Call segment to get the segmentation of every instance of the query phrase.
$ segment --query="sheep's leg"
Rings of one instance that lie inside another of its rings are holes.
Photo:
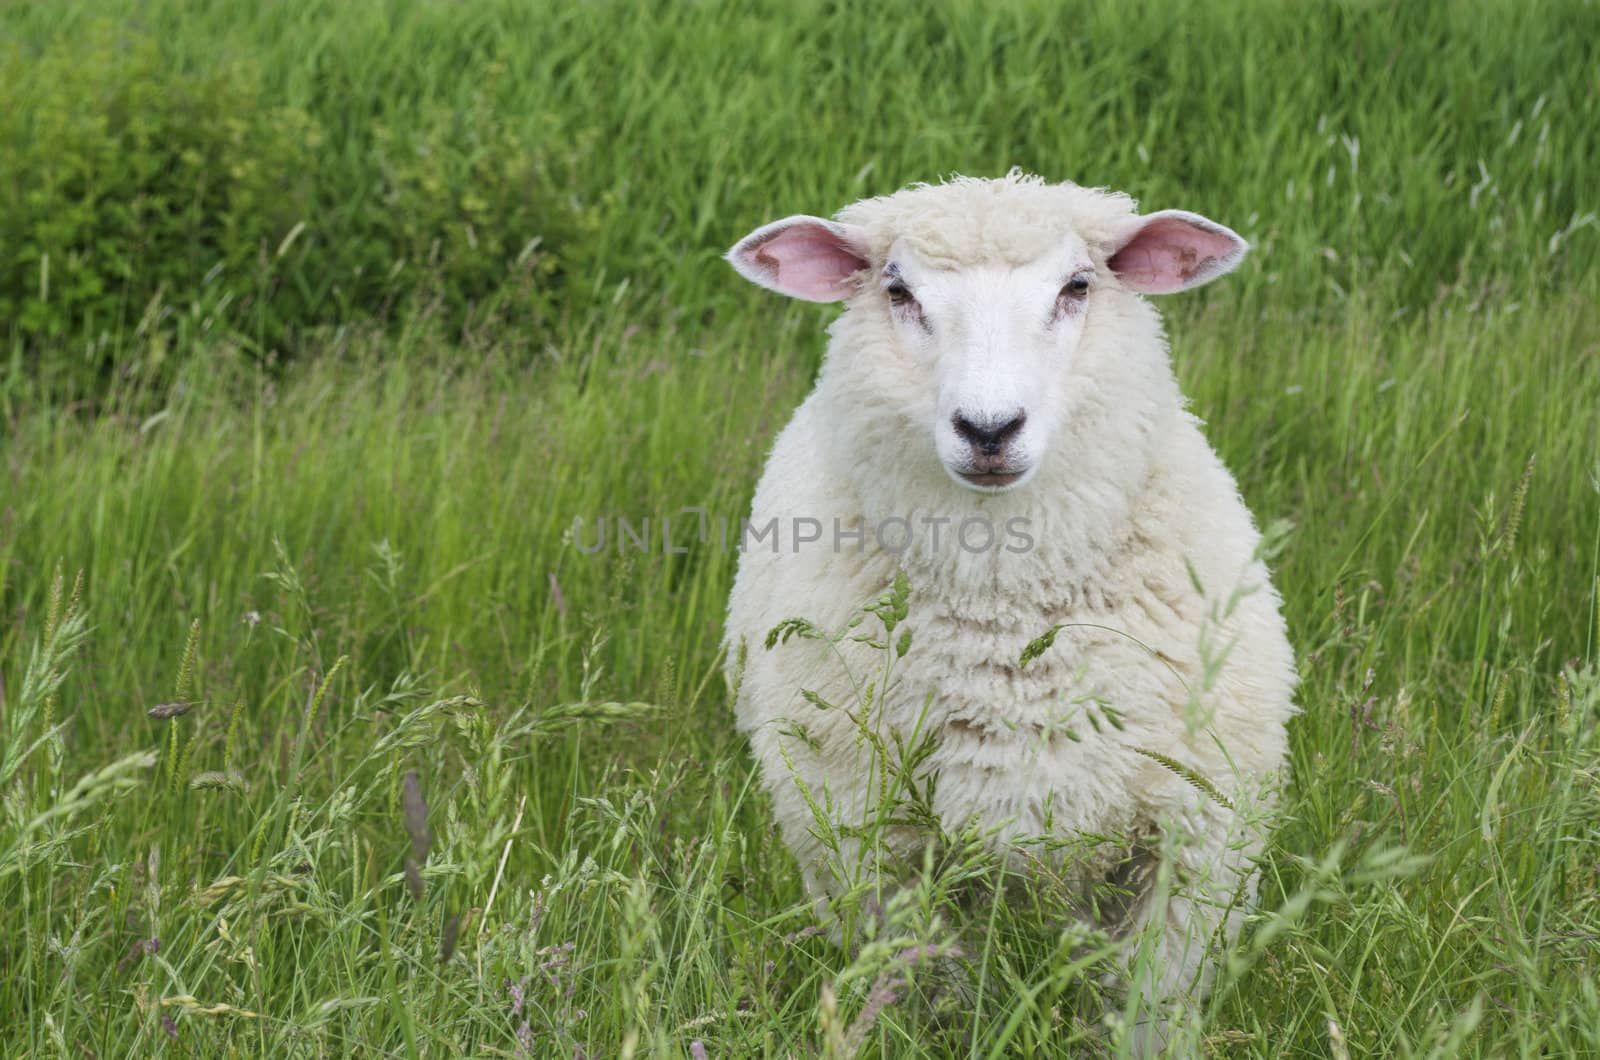
[[[850,947],[854,941],[847,936],[840,914],[852,916],[856,922],[854,934],[882,935],[882,929],[891,925],[897,894],[914,889],[916,883],[908,875],[913,865],[921,862],[916,856],[903,856],[891,849],[865,843],[853,837],[828,850],[817,850],[818,857],[802,865],[803,881],[819,920],[829,926],[835,941]],[[878,930],[864,932],[861,925],[870,920]],[[846,895],[851,896],[841,905],[835,901]]]
[[[1254,857],[1260,842],[1246,836],[1237,816],[1213,806],[1212,812],[1193,815],[1176,831],[1147,874],[1147,893],[1143,896],[1129,940],[1129,975],[1126,988],[1138,998],[1131,1036],[1135,1056],[1157,1055],[1171,1042],[1182,1007],[1203,998],[1215,980],[1217,945],[1226,946],[1236,937],[1254,894]]]
[[[923,847],[932,838],[893,820],[892,807],[880,804],[881,771],[888,768],[874,756],[873,748],[855,746],[855,728],[828,735],[822,745],[786,740],[780,731],[759,732],[752,738],[764,766],[764,780],[772,796],[774,811],[784,842],[800,864],[805,889],[819,918],[841,944],[850,942],[837,918],[840,896],[853,896],[845,904],[851,915],[875,919],[881,926],[887,916],[893,896],[906,887],[907,875],[921,865]]]

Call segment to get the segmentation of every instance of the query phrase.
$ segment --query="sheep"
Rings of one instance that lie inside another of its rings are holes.
[[[1173,209],[1138,216],[1130,196],[1012,172],[1002,179],[955,178],[857,202],[830,219],[796,215],[756,228],[726,255],[748,281],[803,301],[843,302],[814,388],[776,440],[754,497],[749,527],[729,601],[725,637],[738,725],[748,736],[782,836],[819,903],[841,886],[814,815],[858,823],[872,814],[876,789],[859,711],[840,710],[876,650],[850,637],[831,642],[797,637],[766,647],[767,633],[795,615],[836,630],[899,575],[910,588],[912,648],[892,686],[870,705],[872,723],[895,733],[932,732],[935,748],[916,768],[935,781],[932,808],[945,834],[976,828],[1009,865],[1028,870],[1028,841],[1044,834],[1127,836],[1127,849],[1065,845],[1073,879],[1136,881],[1121,922],[1101,910],[1107,929],[1147,941],[1147,982],[1135,984],[1152,1006],[1203,991],[1212,977],[1202,953],[1217,934],[1231,940],[1254,894],[1261,817],[1283,779],[1296,678],[1294,657],[1253,518],[1178,390],[1159,314],[1143,296],[1185,291],[1233,270],[1249,247],[1233,230],[1197,214]],[[888,860],[865,867],[890,882],[898,869]],[[912,860],[917,841],[907,836],[891,854]]]

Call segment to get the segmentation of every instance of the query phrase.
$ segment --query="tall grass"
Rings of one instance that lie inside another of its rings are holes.
[[[742,515],[767,445],[810,382],[828,314],[743,290],[715,255],[756,222],[955,171],[994,173],[1011,164],[1132,190],[1149,205],[1195,207],[1237,226],[1259,249],[1239,276],[1166,308],[1184,387],[1261,521],[1293,521],[1277,570],[1304,679],[1290,790],[1264,860],[1261,908],[1188,1041],[1241,1055],[1573,1055],[1600,1049],[1600,786],[1600,281],[1596,277],[1594,7],[1117,5],[662,7],[646,20],[616,6],[10,4],[1,141],[41,180],[50,144],[24,139],[63,97],[40,73],[88,49],[156,48],[140,77],[222,76],[230,108],[292,107],[320,130],[307,213],[261,233],[275,283],[306,295],[291,329],[272,334],[240,307],[258,287],[204,255],[171,272],[154,314],[137,255],[114,314],[64,314],[54,331],[23,319],[39,275],[7,262],[10,363],[0,371],[0,966],[0,1054],[261,1055],[1091,1055],[1118,1050],[1076,935],[1053,923],[1044,888],[983,910],[979,992],[960,1013],[937,1012],[933,953],[970,929],[942,898],[966,865],[932,864],[874,944],[846,953],[820,934],[733,728],[717,652],[733,557],[714,548],[584,555],[568,540],[575,518]],[[473,158],[497,157],[505,129],[538,165],[543,232],[496,232],[505,248],[547,235],[549,315],[517,315],[516,262],[489,256],[509,284],[451,288],[389,239],[458,238]],[[407,215],[370,151],[384,127],[438,164],[440,212]],[[393,268],[404,282],[367,303],[324,301],[341,268]],[[358,230],[376,241],[332,252]]]

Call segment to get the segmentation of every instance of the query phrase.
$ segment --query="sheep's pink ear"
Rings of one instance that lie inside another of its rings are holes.
[[[741,240],[725,255],[734,268],[749,281],[789,296],[815,302],[839,301],[854,292],[849,278],[868,267],[865,233],[858,227],[800,214],[762,226]]]
[[[1184,290],[1206,283],[1234,269],[1249,251],[1249,244],[1232,230],[1201,215],[1179,210],[1166,210],[1131,219],[1109,258],[1109,266],[1126,287],[1145,294],[1165,294]]]

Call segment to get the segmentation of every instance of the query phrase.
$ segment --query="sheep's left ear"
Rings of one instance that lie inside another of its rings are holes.
[[[803,300],[819,302],[839,301],[853,293],[850,277],[869,267],[865,234],[859,227],[799,214],[757,228],[728,251],[727,260],[745,278],[761,286]]]
[[[1144,294],[1167,294],[1196,287],[1229,272],[1237,266],[1249,250],[1249,244],[1234,231],[1203,216],[1182,210],[1166,210],[1131,219],[1119,235],[1107,262],[1125,286]]]

